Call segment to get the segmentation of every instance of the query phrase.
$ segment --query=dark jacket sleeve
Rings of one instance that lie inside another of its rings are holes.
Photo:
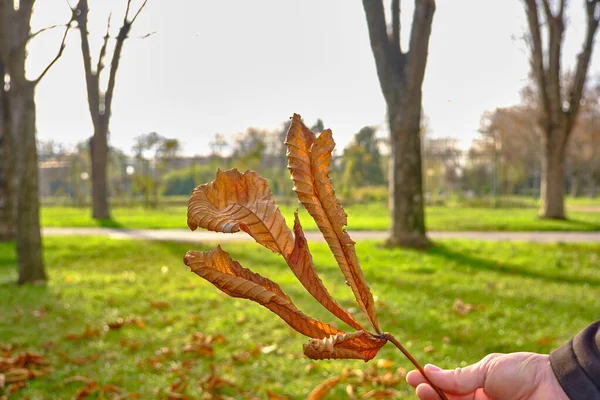
[[[600,321],[597,321],[586,328],[582,331],[574,338],[557,349],[550,353],[550,362],[554,373],[563,389],[571,400],[600,400]]]

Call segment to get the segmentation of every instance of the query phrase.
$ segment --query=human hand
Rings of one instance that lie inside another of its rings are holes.
[[[557,380],[551,368],[549,356],[533,353],[521,352],[506,354],[490,354],[477,363],[466,367],[453,370],[443,370],[435,366],[428,364],[424,369],[430,381],[445,393],[449,400],[513,400],[517,399],[542,400],[569,400]],[[416,392],[420,400],[439,400],[440,397],[426,381],[421,373],[417,370],[409,372],[406,378],[407,382],[416,388]]]

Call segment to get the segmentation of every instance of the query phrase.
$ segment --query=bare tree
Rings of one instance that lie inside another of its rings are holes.
[[[108,179],[107,174],[108,148],[108,133],[117,72],[124,43],[127,38],[133,24],[147,3],[145,0],[136,12],[131,16],[131,0],[127,0],[125,16],[118,33],[110,65],[107,88],[104,92],[100,86],[100,76],[105,66],[105,60],[110,34],[111,15],[109,16],[106,34],[103,41],[95,68],[92,65],[91,53],[89,41],[89,34],[87,25],[89,9],[87,0],[80,0],[73,11],[76,16],[81,38],[81,45],[85,74],[89,108],[94,129],[90,148],[92,163],[92,212],[93,218],[102,219],[110,218],[110,212],[108,200]]]
[[[573,130],[581,102],[593,48],[594,39],[600,20],[600,0],[583,0],[586,9],[587,21],[585,38],[581,52],[578,54],[576,67],[569,88],[565,90],[567,84],[561,72],[561,57],[565,26],[565,12],[566,0],[553,1],[547,0],[523,0],[527,16],[530,34],[531,69],[537,85],[539,124],[543,132],[542,139],[542,181],[541,185],[542,199],[541,216],[546,218],[565,219],[564,199],[565,155],[568,141]],[[542,40],[542,32],[548,36],[546,40]]]
[[[429,245],[425,227],[424,214],[420,129],[422,106],[422,86],[427,61],[429,40],[435,7],[435,0],[416,0],[408,51],[403,51],[401,47],[400,0],[391,0],[391,29],[388,30],[382,0],[363,0],[371,44],[381,88],[387,105],[391,142],[390,181],[391,229],[387,244],[391,246],[403,246],[421,248]]]
[[[70,25],[70,21],[67,25],[57,54],[41,73],[37,79],[31,80],[26,77],[25,63],[27,56],[27,44],[37,33],[31,33],[30,21],[35,0],[22,0],[18,3],[8,0],[1,0],[0,11],[0,54],[6,68],[5,72],[10,79],[8,90],[4,93],[3,100],[8,102],[9,122],[5,135],[10,136],[14,177],[8,177],[9,182],[15,181],[16,217],[16,242],[19,272],[18,282],[22,283],[42,281],[46,279],[42,254],[39,214],[38,175],[36,140],[36,115],[35,90],[38,84],[62,55]]]

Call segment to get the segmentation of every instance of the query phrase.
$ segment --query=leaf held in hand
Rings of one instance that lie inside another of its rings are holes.
[[[246,171],[243,175],[236,168],[225,171],[218,170],[215,180],[210,183],[201,185],[194,189],[188,204],[188,225],[193,231],[199,227],[217,232],[232,233],[237,232],[241,229],[249,234],[260,244],[287,257],[293,248],[293,236],[274,200],[267,181],[254,171]]]
[[[295,216],[294,230],[295,238],[294,248],[288,259],[288,264],[298,279],[307,290],[314,298],[334,315],[347,324],[358,330],[364,330],[364,328],[352,317],[350,313],[341,306],[330,294],[316,272],[304,233],[298,217],[298,213],[296,211]]]
[[[279,316],[295,330],[311,338],[325,338],[342,332],[335,329],[329,325],[316,320],[305,315],[295,306],[286,294],[281,291],[279,285],[243,267],[236,261],[232,260],[228,253],[222,250],[220,246],[210,252],[201,252],[189,251],[184,258],[184,263],[190,267],[193,272],[210,282],[219,289],[230,296],[252,300],[264,306]]]
[[[352,239],[343,227],[347,224],[347,215],[336,196],[329,174],[331,169],[331,155],[335,145],[330,129],[323,131],[318,137],[305,126],[298,114],[294,114],[286,139],[288,163],[294,185],[294,189],[300,202],[304,205],[322,233],[354,294],[359,305],[376,331],[380,333],[376,317],[373,297],[360,267]]]
[[[377,353],[382,346],[386,344],[386,340],[375,336],[365,331],[351,332],[353,333],[339,334],[323,339],[313,339],[304,345],[304,354],[311,359],[360,359],[366,361],[371,360]]]

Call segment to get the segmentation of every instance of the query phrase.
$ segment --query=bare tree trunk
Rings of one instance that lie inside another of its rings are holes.
[[[98,121],[94,134],[91,139],[90,146],[90,151],[92,163],[92,210],[93,218],[98,219],[110,219],[108,199],[109,195],[108,190],[108,176],[107,172],[108,150],[107,136],[108,127],[103,116],[98,116]]]
[[[556,131],[551,133],[543,135],[542,144],[543,153],[542,162],[541,192],[542,202],[541,216],[545,218],[560,219],[565,219],[564,194],[565,196],[565,146],[561,144],[566,140],[566,134]]]
[[[13,164],[12,138],[10,131],[10,119],[8,94],[4,89],[5,66],[0,59],[0,222],[0,242],[14,240],[16,236],[15,202]]]
[[[19,274],[18,284],[46,281],[42,252],[39,210],[38,175],[37,152],[35,135],[36,131],[35,84],[27,81],[23,86],[14,85],[11,89],[11,118],[13,122],[14,132],[20,133],[13,136],[14,141],[16,174],[19,184],[17,188],[17,223],[18,227],[16,236]]]
[[[402,246],[414,248],[425,248],[431,244],[426,236],[424,213],[420,130],[420,103],[415,107],[410,104],[400,105],[391,105],[388,111],[391,138],[390,177],[390,205],[391,219],[390,236],[387,241],[387,246]]]
[[[0,1],[0,55],[10,79],[10,87],[3,97],[8,103],[8,117],[10,121],[8,129],[10,133],[12,160],[16,206],[16,242],[19,274],[18,283],[33,283],[47,280],[43,262],[39,214],[38,171],[37,159],[35,90],[37,85],[62,55],[71,20],[65,27],[65,31],[57,54],[35,80],[26,79],[27,44],[36,34],[32,34],[30,23],[35,0],[21,0],[16,8],[12,1]]]
[[[401,48],[400,9],[400,0],[394,0],[391,4],[391,34],[389,34],[382,0],[363,0],[370,40],[382,92],[387,105],[391,139],[390,188],[391,227],[387,245],[417,248],[424,248],[430,245],[425,228],[420,132],[422,97],[422,88],[427,60],[429,40],[435,7],[435,0],[415,0],[415,4],[408,51],[403,52]]]

